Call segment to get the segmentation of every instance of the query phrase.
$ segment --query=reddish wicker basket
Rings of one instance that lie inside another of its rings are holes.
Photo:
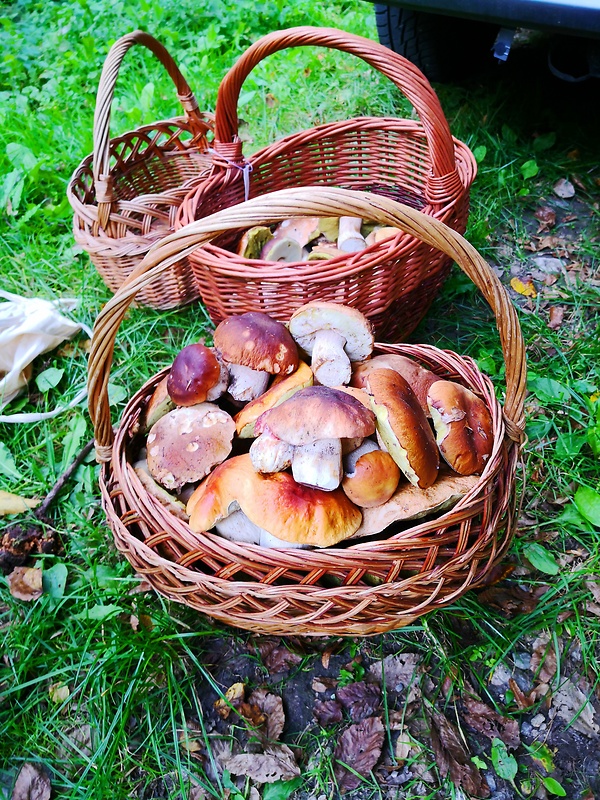
[[[211,165],[206,136],[212,126],[212,118],[198,112],[198,105],[187,83],[167,50],[149,34],[137,31],[120,38],[112,47],[106,59],[98,89],[94,123],[94,152],[83,160],[74,173],[68,185],[67,196],[74,211],[74,236],[77,243],[86,251],[107,286],[115,292],[152,246],[174,228],[176,212],[189,188],[187,182],[209,172]],[[159,59],[175,84],[178,98],[186,115],[146,125],[109,140],[110,112],[118,73],[125,54],[135,44],[144,45]],[[161,282],[142,291],[136,301],[160,309],[172,308],[198,299],[198,289],[187,264],[179,261],[166,272]]]
[[[333,29],[302,27],[271,33],[251,46],[224,78],[220,87],[215,112],[215,171],[208,181],[191,190],[178,213],[177,225],[183,225],[245,200],[247,180],[250,198],[281,189],[319,184],[380,193],[414,207],[463,233],[467,223],[469,190],[477,168],[469,148],[453,138],[437,97],[424,75],[410,62],[373,41]],[[277,265],[277,275],[269,262],[242,258],[233,252],[240,230],[189,256],[201,296],[214,323],[230,315],[259,309],[285,322],[295,308],[313,299],[332,300],[356,306],[372,320],[379,338],[398,342],[420,322],[451,266],[451,259],[408,234],[401,234],[369,247],[366,251],[319,262]],[[359,57],[389,78],[412,103],[421,121],[366,117],[321,125],[289,136],[255,153],[246,162],[238,134],[237,102],[245,78],[262,59],[286,47],[317,45],[337,49]],[[252,171],[243,175],[243,167],[249,165]]]
[[[188,605],[223,622],[262,633],[361,635],[378,633],[405,625],[425,613],[451,603],[472,587],[482,584],[508,549],[515,521],[515,475],[523,438],[526,376],[524,345],[516,313],[502,285],[477,251],[448,226],[409,207],[370,194],[313,186],[306,200],[306,190],[288,190],[250,201],[193,224],[162,241],[102,311],[95,326],[89,365],[89,407],[95,430],[98,459],[105,462],[100,476],[103,504],[117,546],[134,567],[163,595]],[[475,485],[450,511],[409,526],[388,529],[389,537],[318,550],[269,549],[231,542],[211,533],[197,534],[147,493],[129,463],[135,452],[138,421],[151,392],[164,373],[151,379],[129,402],[115,436],[110,419],[107,390],[115,338],[130,303],[139,290],[159,278],[170,263],[216,235],[240,225],[252,226],[259,217],[271,223],[300,214],[368,216],[387,225],[398,225],[404,231],[453,258],[479,288],[495,313],[506,365],[506,393],[502,410],[489,379],[480,373],[471,359],[425,345],[376,345],[379,351],[407,354],[442,376],[462,382],[481,396],[492,414],[494,435],[493,454]]]

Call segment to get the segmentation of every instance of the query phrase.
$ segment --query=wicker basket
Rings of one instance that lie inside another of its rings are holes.
[[[381,193],[413,207],[463,233],[467,223],[469,190],[477,168],[470,150],[462,143],[453,139],[437,97],[424,75],[410,62],[373,41],[332,29],[301,27],[268,34],[249,48],[221,82],[215,112],[215,171],[210,180],[194,188],[185,199],[177,216],[178,227],[244,200],[248,180],[249,198],[286,188],[321,184]],[[400,341],[419,323],[448,272],[451,259],[408,234],[388,239],[361,252],[331,259],[325,269],[320,261],[303,264],[278,264],[276,277],[271,263],[238,257],[234,252],[240,231],[219,240],[189,256],[202,298],[214,323],[230,315],[260,309],[283,321],[288,319],[293,309],[313,299],[333,300],[356,306],[372,320],[379,338]],[[253,154],[246,163],[238,135],[237,101],[245,78],[262,59],[281,49],[303,45],[320,45],[356,55],[388,77],[412,103],[421,121],[366,117],[325,124],[289,136]],[[242,171],[249,163],[252,173]]]
[[[149,34],[137,31],[123,37],[113,45],[105,62],[98,90],[94,124],[94,152],[83,160],[74,173],[68,185],[67,195],[74,212],[74,238],[88,254],[107,286],[115,292],[154,243],[173,230],[176,213],[188,189],[187,182],[209,172],[211,165],[206,135],[212,128],[212,119],[198,112],[198,105],[187,83],[166,49]],[[146,125],[113,139],[109,139],[110,114],[116,81],[122,61],[129,48],[136,43],[149,48],[166,69],[175,85],[185,116]],[[175,307],[198,298],[198,290],[186,263],[181,262],[168,269],[160,283],[141,292],[136,301],[146,305],[162,309]]]
[[[226,210],[191,225],[163,241],[102,311],[96,322],[89,365],[89,409],[94,424],[98,457],[104,464],[101,475],[103,504],[118,547],[128,560],[160,593],[234,626],[270,633],[361,635],[378,633],[405,625],[426,612],[452,602],[473,586],[480,585],[507,551],[515,521],[515,476],[524,430],[523,406],[526,382],[524,344],[514,308],[501,284],[477,251],[449,227],[411,208],[369,194],[314,186],[307,201],[305,190],[286,190]],[[416,359],[439,374],[462,382],[481,396],[493,415],[494,451],[476,484],[451,511],[408,528],[391,529],[389,538],[318,550],[269,549],[230,542],[214,534],[193,534],[186,522],[174,517],[144,490],[127,459],[139,443],[134,442],[136,427],[149,395],[164,372],[150,380],[129,402],[115,437],[110,418],[107,389],[114,343],[120,324],[135,293],[158,278],[171,262],[218,234],[241,224],[251,227],[259,217],[273,223],[300,214],[368,216],[385,224],[394,225],[452,257],[479,288],[495,313],[506,365],[506,392],[503,410],[497,401],[490,380],[480,373],[471,359],[424,345],[376,345],[379,351],[400,353]]]

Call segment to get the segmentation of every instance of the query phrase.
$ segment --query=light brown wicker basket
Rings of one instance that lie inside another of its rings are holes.
[[[95,327],[89,366],[89,410],[94,425],[98,458],[105,462],[101,474],[102,502],[118,548],[160,593],[232,625],[263,633],[361,635],[372,634],[403,626],[424,613],[445,606],[484,581],[508,549],[515,521],[515,474],[523,437],[526,376],[524,344],[516,313],[502,285],[477,251],[447,225],[386,198],[338,189],[311,186],[311,190],[287,190],[253,200],[192,224],[166,239],[151,253],[99,315]],[[152,378],[128,403],[115,437],[110,417],[107,389],[115,339],[130,302],[140,289],[156,280],[170,263],[216,235],[241,225],[253,226],[259,218],[273,223],[299,214],[369,216],[387,225],[394,225],[453,258],[478,287],[495,313],[506,366],[504,409],[497,403],[491,381],[479,372],[472,359],[425,345],[376,345],[379,351],[407,354],[439,374],[462,382],[481,396],[492,414],[494,435],[493,454],[474,487],[450,511],[410,527],[390,528],[388,538],[318,550],[269,549],[231,542],[210,533],[194,534],[185,521],[176,518],[145,491],[128,461],[136,447],[136,427],[149,396],[163,373]]]
[[[333,29],[302,27],[270,33],[251,46],[222,80],[215,109],[215,172],[208,181],[190,191],[178,212],[178,227],[245,200],[247,180],[250,198],[281,189],[319,184],[380,193],[418,209],[463,233],[467,224],[469,189],[477,171],[475,161],[467,145],[453,138],[437,96],[423,74],[411,62],[368,39]],[[332,300],[356,306],[372,320],[379,338],[400,342],[419,323],[447,274],[452,260],[409,234],[398,235],[353,254],[307,264],[277,264],[277,274],[268,262],[246,259],[234,253],[240,230],[189,255],[204,304],[215,324],[230,315],[259,309],[283,321],[288,319],[293,309],[313,299]],[[245,159],[238,133],[237,103],[245,78],[262,59],[284,48],[309,45],[333,48],[359,57],[389,78],[410,101],[421,120],[364,117],[325,124],[288,136]],[[243,166],[252,171],[244,175]]]
[[[88,254],[107,286],[115,292],[152,246],[174,228],[175,215],[188,189],[187,182],[209,172],[211,165],[206,135],[212,128],[212,116],[201,113],[189,86],[167,50],[148,33],[137,31],[120,38],[112,47],[105,61],[98,89],[94,123],[94,151],[80,163],[69,182],[67,195],[74,212],[74,238]],[[153,53],[166,69],[174,84],[185,115],[144,126],[109,140],[110,113],[117,78],[124,56],[134,44],[144,45]],[[166,272],[161,282],[142,291],[136,301],[160,309],[175,307],[198,299],[198,289],[186,263],[178,262]]]

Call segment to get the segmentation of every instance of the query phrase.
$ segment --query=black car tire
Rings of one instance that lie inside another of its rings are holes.
[[[401,8],[375,3],[376,21],[380,43],[408,59],[423,71],[429,80],[439,82],[450,81],[478,74],[480,70],[494,63],[492,48],[499,29],[497,25]]]

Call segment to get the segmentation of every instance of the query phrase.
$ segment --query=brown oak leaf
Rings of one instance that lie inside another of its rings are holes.
[[[361,781],[360,776],[367,776],[379,760],[384,740],[384,728],[380,717],[370,717],[347,728],[341,736],[334,753],[334,759],[337,763],[334,769],[334,773],[341,791],[354,789],[360,785]],[[345,765],[351,766],[352,772]]]
[[[503,716],[482,702],[473,698],[466,698],[464,704],[467,712],[464,716],[465,722],[472,728],[490,739],[499,738],[510,748],[514,749],[519,746],[520,742],[519,724],[516,720]]]
[[[431,714],[431,737],[432,745],[436,758],[436,763],[440,772],[443,777],[449,776],[455,786],[463,789],[466,794],[477,797],[486,798],[490,793],[489,786],[471,759],[471,754],[467,751],[455,726],[442,714],[434,710]]]
[[[244,775],[249,777],[257,783],[273,783],[280,780],[285,781],[292,779],[300,774],[300,770],[295,760],[292,750],[284,744],[266,746],[263,753],[242,753],[233,757],[227,761],[226,765],[229,772],[235,775]]]
[[[335,700],[316,700],[313,707],[313,713],[316,720],[321,727],[328,727],[329,725],[336,724],[342,721],[343,717],[342,706]]]
[[[370,674],[382,683],[385,679],[386,691],[396,695],[407,689],[407,702],[412,702],[420,697],[421,693],[419,681],[421,669],[419,665],[420,657],[417,653],[403,653],[388,656],[381,661],[370,666]]]
[[[266,638],[256,639],[255,645],[261,656],[263,663],[271,675],[286,671],[292,667],[297,665],[302,661],[302,657],[298,654],[291,651],[277,639]]]
[[[252,707],[257,708],[264,718],[265,736],[272,741],[278,740],[282,733],[285,723],[285,716],[281,697],[264,689],[255,689],[248,699],[248,704]]]
[[[49,800],[51,793],[51,784],[50,779],[45,771],[40,765],[27,762],[21,767],[12,791],[11,800]]]
[[[348,712],[353,722],[357,722],[373,715],[377,710],[380,704],[380,690],[377,685],[363,681],[359,681],[344,686],[337,689],[336,694],[337,699]]]

